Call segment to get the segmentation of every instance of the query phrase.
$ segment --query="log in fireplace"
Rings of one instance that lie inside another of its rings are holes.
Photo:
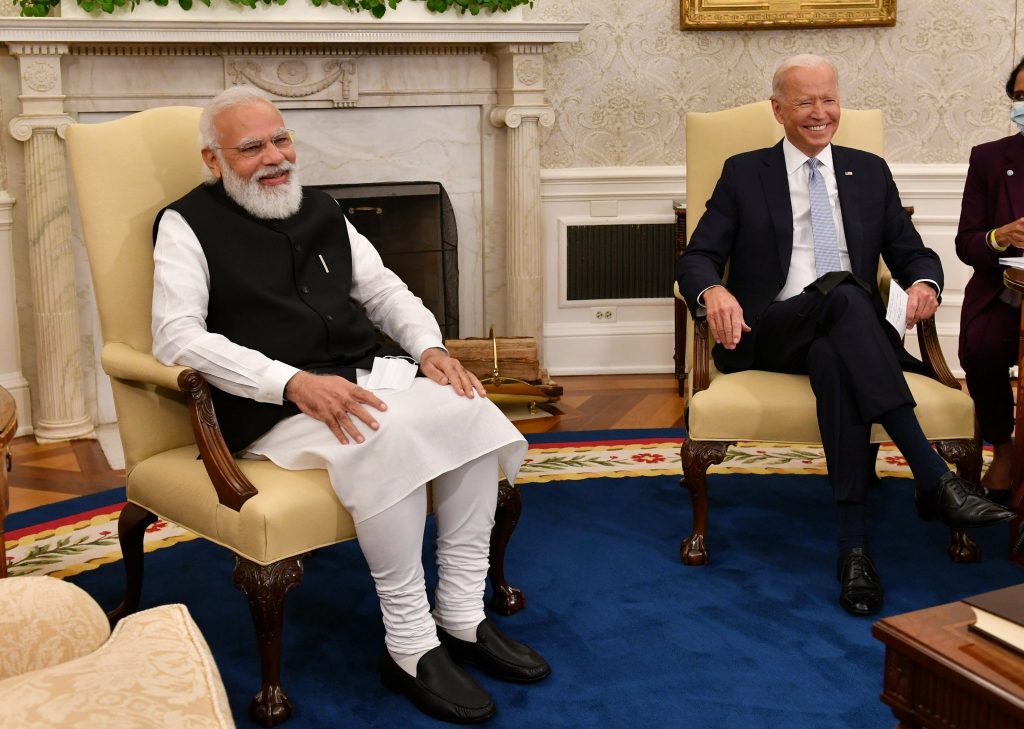
[[[439,182],[387,182],[377,183],[315,186],[329,193],[338,202],[353,225],[374,244],[385,265],[401,278],[435,316],[445,340],[459,337],[458,265],[457,230],[453,208],[444,187]]]

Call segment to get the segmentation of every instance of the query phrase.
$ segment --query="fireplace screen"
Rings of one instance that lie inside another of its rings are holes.
[[[436,182],[396,182],[366,184],[317,186],[337,200],[351,223],[370,240],[382,257],[383,263],[401,278],[435,316],[445,339],[459,338],[457,231],[454,214],[450,201],[442,185]]]

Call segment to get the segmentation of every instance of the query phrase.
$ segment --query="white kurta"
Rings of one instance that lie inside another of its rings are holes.
[[[338,497],[357,523],[393,505],[427,481],[487,453],[495,452],[506,477],[513,481],[528,447],[523,437],[494,404],[485,398],[468,399],[426,378],[417,378],[409,389],[399,392],[383,390],[374,393],[389,405],[387,412],[372,411],[381,427],[376,432],[354,419],[366,439],[362,444],[341,445],[324,423],[300,413],[280,422],[249,447],[249,452],[266,457],[285,469],[326,468]],[[187,365],[204,374],[211,384],[233,394],[261,401],[282,404],[285,384],[299,370],[206,330],[210,280],[204,252],[192,229],[178,213],[168,210],[160,220],[154,254],[153,353],[162,363]],[[353,263],[352,299],[364,307],[372,322],[418,360],[426,349],[442,346],[441,332],[432,314],[384,264],[370,242],[347,223]]]

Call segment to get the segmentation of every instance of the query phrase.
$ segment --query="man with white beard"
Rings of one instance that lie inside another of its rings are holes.
[[[233,87],[215,97],[201,116],[202,155],[211,179],[161,211],[155,224],[153,350],[161,362],[183,364],[202,372],[210,382],[220,425],[230,449],[246,457],[267,458],[286,469],[324,468],[356,526],[358,541],[374,579],[386,630],[380,680],[434,717],[457,722],[482,721],[495,713],[494,700],[455,662],[471,664],[499,679],[522,682],[538,681],[551,673],[547,662],[532,649],[501,634],[483,612],[484,583],[497,496],[498,468],[513,480],[527,449],[523,437],[488,399],[480,382],[445,351],[435,318],[382,261],[370,243],[347,222],[336,202],[324,193],[300,186],[292,133],[270,101],[252,87]],[[380,357],[408,354],[418,360],[420,374],[406,388],[370,390],[357,385]],[[438,582],[432,614],[427,599],[421,555],[426,511],[426,483],[432,480],[437,525]],[[376,327],[391,337],[404,351],[387,350],[377,343]]]

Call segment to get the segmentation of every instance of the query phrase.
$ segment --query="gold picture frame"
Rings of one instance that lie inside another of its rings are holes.
[[[896,0],[680,0],[681,29],[688,30],[818,28],[845,27],[892,26],[896,21]]]

